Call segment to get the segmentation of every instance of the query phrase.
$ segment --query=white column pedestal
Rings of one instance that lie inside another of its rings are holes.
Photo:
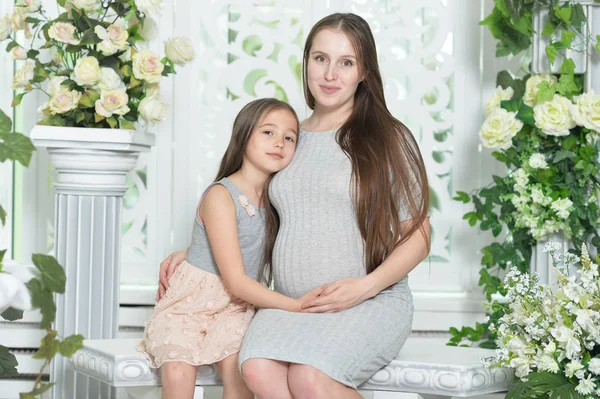
[[[67,278],[65,294],[56,296],[57,311],[55,328],[62,337],[78,333],[89,339],[103,339],[116,338],[118,327],[122,198],[127,188],[125,180],[127,173],[134,168],[140,152],[149,150],[154,141],[154,136],[141,132],[122,130],[36,126],[32,132],[32,138],[37,147],[48,147],[50,162],[58,173],[54,185],[56,189],[55,238],[55,256],[64,269]],[[95,379],[76,373],[69,369],[67,361],[59,356],[52,362],[51,379],[55,384],[52,393],[54,399],[71,398],[116,398],[115,389]]]

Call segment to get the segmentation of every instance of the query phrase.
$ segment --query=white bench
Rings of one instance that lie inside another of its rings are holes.
[[[482,356],[490,356],[495,352],[483,349],[450,347],[421,338],[409,338],[399,355],[387,366],[381,369],[359,388],[362,390],[373,391],[373,399],[421,398],[442,399],[458,397],[504,398],[503,394],[493,395],[485,395],[491,393],[506,392],[511,386],[513,379],[513,371],[505,368],[489,369],[483,366],[480,361]],[[140,339],[115,339],[111,340],[84,340],[84,348],[76,353],[69,362],[73,370],[115,387],[124,387],[131,398],[158,398],[160,390],[152,387],[160,386],[160,375],[150,368],[144,356],[134,350]],[[221,385],[216,366],[200,366],[196,382],[197,387],[195,398],[204,398],[204,386]]]

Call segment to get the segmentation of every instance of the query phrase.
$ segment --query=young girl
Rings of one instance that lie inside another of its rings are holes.
[[[169,287],[156,305],[154,315],[146,324],[144,338],[137,349],[147,354],[152,368],[161,368],[163,398],[193,398],[198,365],[217,363],[224,386],[223,399],[252,399],[253,395],[242,380],[237,365],[237,355],[244,335],[255,312],[254,306],[299,311],[304,302],[317,296],[323,290],[318,288],[296,300],[273,291],[257,281],[261,267],[265,222],[265,207],[269,207],[265,189],[271,176],[289,164],[295,151],[299,124],[296,114],[289,105],[274,99],[260,99],[247,104],[236,117],[230,142],[215,180],[206,190],[197,209],[190,246],[186,259],[169,279]]]

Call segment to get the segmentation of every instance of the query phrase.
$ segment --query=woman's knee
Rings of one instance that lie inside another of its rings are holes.
[[[273,387],[273,379],[275,376],[279,377],[284,370],[281,370],[284,366],[279,362],[270,359],[252,358],[244,361],[241,366],[241,371],[242,377],[251,391],[258,395],[262,392],[266,392]]]
[[[288,374],[288,383],[290,390],[295,398],[327,398],[327,387],[332,382],[331,378],[319,370],[311,366],[299,364],[294,364],[290,366]]]

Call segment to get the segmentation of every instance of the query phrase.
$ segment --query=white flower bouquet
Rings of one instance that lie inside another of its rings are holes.
[[[22,64],[13,77],[12,88],[18,92],[13,101],[13,107],[20,103],[24,95],[36,89],[44,91],[49,99],[41,106],[42,119],[39,124],[57,126],[134,129],[136,122],[156,123],[165,118],[166,106],[160,99],[160,82],[163,77],[175,72],[174,64],[183,65],[192,61],[195,55],[192,45],[188,39],[180,37],[168,40],[165,46],[165,57],[161,58],[158,54],[141,46],[144,42],[143,27],[147,18],[155,18],[160,14],[162,0],[57,0],[58,5],[65,11],[55,18],[49,18],[39,0],[18,0],[12,15],[0,18],[0,41],[9,41],[6,49],[17,62]],[[20,44],[17,39],[19,31],[23,31],[25,38],[32,38],[30,46]],[[39,47],[33,48],[35,43],[42,43]]]
[[[498,349],[494,358],[483,359],[487,365],[512,367],[520,381],[511,390],[505,398],[575,398],[588,399],[600,397],[600,280],[597,264],[591,261],[585,243],[581,249],[581,257],[568,253],[558,254],[558,243],[547,243],[545,248],[552,256],[557,282],[556,286],[540,284],[538,276],[520,272],[514,267],[504,278],[507,306],[494,301],[491,309],[502,307],[505,313],[496,323],[490,325],[490,332],[497,335]],[[573,266],[581,261],[580,269]]]

